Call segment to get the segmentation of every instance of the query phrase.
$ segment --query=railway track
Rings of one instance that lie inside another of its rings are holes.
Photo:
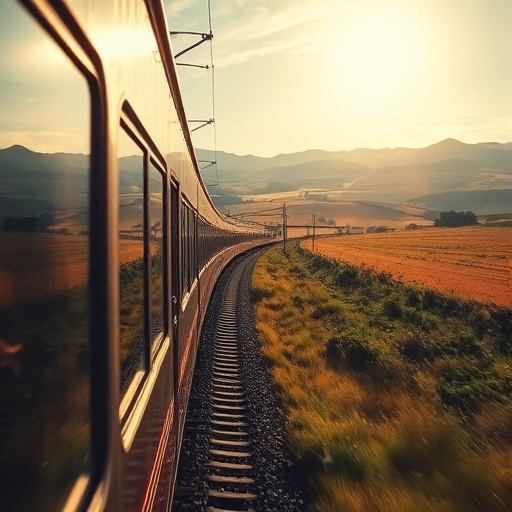
[[[253,266],[260,253],[256,251],[237,260],[221,276],[207,313],[192,386],[172,511],[201,510],[208,512],[272,510],[306,510],[304,495],[291,474],[292,463],[284,447],[284,419],[271,385],[266,366],[260,353],[253,323],[252,308],[249,298],[249,284]]]
[[[208,502],[212,511],[223,510],[249,510],[250,504],[258,497],[255,493],[251,461],[251,445],[246,427],[247,423],[246,394],[241,378],[240,357],[240,348],[238,342],[238,327],[236,307],[239,279],[235,271],[228,284],[220,312],[215,335],[211,394],[210,433],[209,439],[210,445],[208,467]]]

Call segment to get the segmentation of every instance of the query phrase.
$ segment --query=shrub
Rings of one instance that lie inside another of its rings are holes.
[[[251,299],[253,303],[259,302],[264,299],[272,297],[274,295],[274,291],[270,288],[265,286],[256,286],[253,284],[250,291],[251,295]]]
[[[511,382],[496,371],[494,367],[489,365],[487,361],[483,361],[481,365],[473,359],[448,359],[438,364],[438,391],[441,399],[445,405],[455,408],[465,414],[472,414],[479,411],[481,405],[488,400],[504,402],[511,393],[512,389]]]
[[[357,371],[363,371],[378,360],[378,353],[367,341],[351,335],[341,338],[332,338],[327,342],[326,353],[327,360],[333,367],[339,367],[340,363],[344,363],[351,369]]]
[[[389,299],[384,301],[382,308],[385,315],[390,319],[398,319],[402,316],[403,312],[401,304],[395,299]]]
[[[340,287],[348,287],[357,285],[359,282],[359,272],[357,268],[352,266],[346,266],[341,268],[336,275],[335,284]]]
[[[458,338],[457,343],[457,348],[460,355],[465,356],[463,355],[470,356],[480,358],[484,356],[484,352],[480,344],[476,340],[474,336],[469,334],[463,334]]]
[[[421,307],[422,301],[423,300],[422,293],[418,290],[414,288],[409,288],[406,292],[405,304],[408,306],[416,308]]]
[[[445,297],[441,294],[432,290],[425,290],[423,297],[423,309],[431,311],[438,309],[443,309],[445,305]]]
[[[425,338],[420,334],[414,333],[407,336],[399,342],[399,351],[405,358],[413,362],[431,361],[433,358],[432,350]]]

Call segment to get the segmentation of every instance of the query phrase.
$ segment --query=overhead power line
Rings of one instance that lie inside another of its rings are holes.
[[[207,64],[199,64],[176,62],[176,66],[199,68],[211,71],[211,117],[207,119],[194,119],[188,120],[188,124],[195,123],[201,124],[190,130],[191,133],[196,131],[209,125],[213,125],[213,135],[214,157],[212,160],[198,160],[198,163],[204,163],[208,164],[199,168],[204,169],[211,166],[215,166],[215,172],[217,183],[220,187],[219,171],[217,165],[217,134],[215,120],[216,116],[215,73],[213,43],[213,34],[211,8],[211,0],[207,0],[208,20],[208,31],[201,32],[191,31],[171,31],[170,36],[192,36],[198,38],[196,41],[177,53],[174,57],[176,60],[191,50],[208,41],[210,45],[209,55],[211,61]]]

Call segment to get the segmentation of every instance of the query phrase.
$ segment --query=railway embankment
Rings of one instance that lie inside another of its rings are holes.
[[[505,511],[512,502],[512,437],[512,310],[457,298],[428,288],[397,282],[389,275],[333,261],[289,243],[287,255],[277,247],[266,252],[256,264],[252,281],[256,325],[263,353],[284,411],[286,441],[296,460],[296,469],[312,491],[314,510],[330,511],[397,510],[428,510]]]

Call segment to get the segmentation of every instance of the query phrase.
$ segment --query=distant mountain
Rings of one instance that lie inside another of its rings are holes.
[[[48,154],[34,152],[20,145],[15,145],[0,151],[0,219],[6,216],[38,216],[57,211],[76,208],[87,208],[89,181],[88,177],[89,159],[88,155],[60,153]]]
[[[432,164],[416,164],[382,167],[371,174],[359,179],[353,183],[350,190],[354,192],[368,191],[381,193],[394,201],[405,201],[411,199],[411,195],[420,191],[430,194],[445,192],[449,190],[458,191],[465,190],[474,182],[480,180],[484,171],[479,163],[473,161],[454,159],[440,161]],[[509,176],[512,180],[512,169]]]
[[[487,166],[492,166],[512,168],[512,143],[493,143],[466,144],[454,139],[446,139],[440,142],[424,148],[415,149],[411,148],[391,148],[375,149],[361,148],[349,151],[335,151],[311,150],[290,154],[282,154],[272,157],[259,157],[251,155],[239,156],[231,153],[217,152],[217,160],[219,171],[226,172],[230,180],[233,175],[233,171],[245,173],[276,167],[288,167],[308,162],[332,160],[344,160],[374,169],[387,166],[392,166],[433,163],[444,160],[455,159],[462,159],[476,161]],[[196,149],[198,159],[215,160],[214,152],[208,150]]]
[[[430,209],[440,211],[471,211],[478,215],[486,215],[505,213],[512,213],[512,189],[504,189],[500,190],[455,191],[453,191],[419,197],[409,200],[412,204],[423,205]]]
[[[466,144],[454,139],[448,139],[421,149],[401,148],[367,149],[363,148],[350,151],[339,151],[333,152],[314,150],[268,158],[262,158],[250,155],[245,157],[217,152],[217,170],[210,168],[202,173],[206,181],[216,182],[217,171],[221,183],[226,189],[242,195],[254,196],[284,191],[290,191],[316,188],[337,191],[348,200],[373,201],[394,203],[439,193],[487,190],[508,190],[512,195],[512,144],[488,143]],[[467,210],[472,206],[462,198],[471,199],[474,195],[462,193],[461,198]],[[213,153],[198,150],[198,156],[213,160]],[[512,196],[507,211],[512,211]],[[483,194],[482,201],[491,196]]]
[[[250,155],[242,156],[218,151],[216,156],[217,166],[209,166],[201,172],[206,183],[214,186],[211,190],[226,203],[240,202],[245,195],[255,198],[288,191],[297,191],[297,198],[306,196],[301,192],[321,190],[322,197],[334,197],[343,201],[370,201],[392,204],[408,201],[417,201],[432,208],[474,210],[478,213],[512,213],[512,144],[486,143],[468,145],[450,138],[422,149],[401,148],[365,149],[332,152],[320,150],[312,150],[266,158]],[[85,155],[61,153],[47,154],[34,152],[22,146],[16,145],[0,151],[0,219],[5,215],[34,216],[61,210],[87,207],[89,157]],[[141,159],[139,155],[120,158],[121,193],[142,187]],[[197,149],[198,160],[210,161],[215,159],[214,152]],[[218,195],[217,172],[224,193]],[[55,193],[57,184],[61,184],[66,193]]]
[[[286,176],[286,182],[290,184],[295,188],[334,188],[343,189],[345,184],[367,175],[373,171],[370,168],[351,162],[340,159],[333,160],[318,160],[310,161],[293,165],[278,167],[270,167],[262,170],[259,174],[259,179],[264,179],[270,182],[276,180],[281,180]]]

